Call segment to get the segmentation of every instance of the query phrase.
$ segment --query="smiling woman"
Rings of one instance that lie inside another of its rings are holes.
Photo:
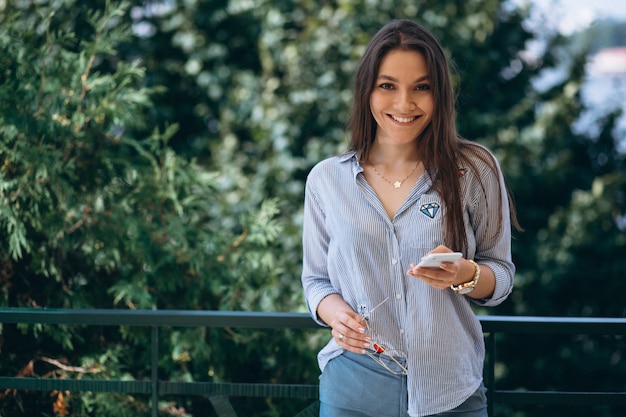
[[[459,414],[469,417],[486,417],[486,402],[482,380],[484,349],[481,328],[469,302],[493,307],[506,299],[511,290],[515,268],[511,260],[510,235],[511,220],[509,200],[497,159],[484,147],[461,138],[456,134],[454,95],[445,54],[437,39],[425,28],[405,19],[388,23],[372,38],[357,68],[350,125],[351,141],[347,153],[318,162],[307,177],[304,214],[302,283],[310,313],[319,324],[330,327],[332,338],[319,354],[321,417],[349,416],[353,417],[384,416],[395,417]],[[446,253],[461,252],[462,257],[434,268],[415,266],[419,259],[428,253]]]

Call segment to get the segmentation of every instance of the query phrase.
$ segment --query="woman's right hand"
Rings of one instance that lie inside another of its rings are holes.
[[[366,332],[364,318],[360,315],[352,310],[339,294],[331,294],[323,299],[318,306],[317,315],[332,328],[331,333],[337,344],[342,348],[349,351],[360,354],[366,353],[366,348],[370,347],[371,340],[369,336]]]

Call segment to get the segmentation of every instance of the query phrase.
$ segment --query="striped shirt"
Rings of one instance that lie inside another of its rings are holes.
[[[365,179],[355,154],[351,152],[324,160],[313,168],[307,178],[304,209],[302,282],[308,307],[312,316],[320,325],[327,326],[315,313],[322,298],[334,293],[340,294],[355,311],[364,314],[387,298],[369,317],[371,336],[388,349],[400,350],[407,355],[409,416],[425,416],[453,409],[472,395],[481,384],[484,355],[484,343],[481,325],[470,306],[472,301],[484,306],[495,306],[505,300],[512,290],[515,268],[511,259],[509,206],[502,174],[496,160],[497,174],[477,157],[472,157],[479,172],[467,170],[460,180],[468,247],[466,257],[490,268],[494,272],[496,281],[494,294],[490,299],[476,300],[455,293],[450,289],[438,290],[406,274],[407,270],[425,254],[444,242],[443,222],[445,209],[439,195],[432,190],[430,176],[425,173],[416,182],[406,200],[391,220],[377,196]],[[343,352],[333,338],[317,355],[321,371],[330,360]],[[503,227],[496,231],[500,205]],[[480,187],[477,176],[481,179],[486,189]]]

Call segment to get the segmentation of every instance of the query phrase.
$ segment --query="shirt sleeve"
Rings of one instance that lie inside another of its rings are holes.
[[[476,252],[473,259],[478,263],[487,266],[492,270],[495,276],[495,287],[493,295],[489,298],[480,300],[472,299],[475,303],[484,306],[496,306],[503,302],[512,291],[515,267],[512,261],[511,250],[511,227],[509,202],[504,178],[497,160],[492,156],[495,166],[495,170],[483,163],[477,164],[481,168],[479,173],[482,184],[474,184],[470,187],[473,194],[472,199],[471,222],[476,242]]]
[[[317,308],[322,299],[331,294],[340,292],[332,284],[329,277],[327,260],[328,256],[329,234],[325,226],[325,217],[324,210],[312,178],[313,170],[306,182],[304,207],[303,228],[303,266],[301,278],[307,305],[311,317],[319,324],[323,326],[329,326],[317,316]]]

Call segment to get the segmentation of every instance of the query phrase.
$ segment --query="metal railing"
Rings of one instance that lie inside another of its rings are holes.
[[[556,334],[626,336],[626,318],[586,318],[507,316],[481,316],[480,319],[485,335],[487,357],[484,370],[489,401],[489,415],[494,416],[494,404],[562,405],[574,406],[579,405],[587,405],[626,406],[626,392],[606,392],[540,391],[500,390],[495,388],[496,342],[496,337],[498,333],[517,334],[552,335]]]
[[[230,397],[318,398],[318,385],[191,382],[172,382],[159,379],[158,370],[159,348],[159,327],[180,327],[294,329],[319,328],[305,313],[276,313],[221,311],[154,310],[48,309],[0,308],[0,323],[13,323],[116,326],[138,326],[151,328],[151,377],[149,381],[62,379],[0,376],[0,389],[51,391],[56,390],[150,394],[152,416],[157,417],[159,395],[207,395],[219,417],[237,417],[229,401]],[[485,377],[489,401],[489,415],[493,416],[494,404],[593,405],[626,406],[626,392],[602,392],[516,391],[498,390],[495,385],[496,349],[496,335],[501,333],[611,335],[616,336],[626,336],[626,318],[590,318],[479,316],[485,334],[487,354],[485,365]]]

